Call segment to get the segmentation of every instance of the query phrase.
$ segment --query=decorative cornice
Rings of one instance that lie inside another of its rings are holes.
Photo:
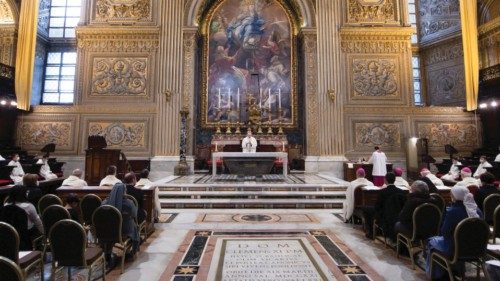
[[[368,27],[357,28],[344,27],[340,31],[342,41],[341,43],[342,51],[350,53],[392,53],[407,52],[411,50],[411,37],[413,33],[413,28],[409,27]]]
[[[156,50],[159,46],[160,30],[158,27],[119,27],[101,27],[97,28],[91,27],[80,27],[76,29],[78,45],[79,49],[84,49],[92,51],[109,51],[136,52],[140,51],[149,52]]]
[[[107,106],[99,105],[85,105],[63,106],[55,106],[41,105],[32,107],[33,113],[56,113],[67,114],[71,113],[90,114],[114,114],[118,113],[122,114],[126,112],[128,114],[148,114],[156,113],[156,105],[131,106],[126,104],[121,104],[114,106],[105,105]]]
[[[357,105],[355,106],[346,106],[344,110],[346,114],[373,115],[373,114],[388,115],[462,115],[467,114],[462,107],[400,107],[402,106],[394,107],[366,107]]]

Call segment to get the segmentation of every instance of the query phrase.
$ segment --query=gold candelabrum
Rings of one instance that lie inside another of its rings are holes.
[[[270,109],[266,109],[265,112],[267,113],[268,119],[267,123],[268,127],[267,134],[271,135],[273,134],[272,123],[272,113]]]
[[[283,133],[284,135],[284,131],[282,125],[282,117],[283,111],[281,107],[278,110],[278,115],[279,123],[278,134],[282,135]]]
[[[218,121],[216,127],[216,134],[220,134],[222,133],[220,125],[220,116],[221,112],[220,108],[217,109],[217,113],[216,117]]]

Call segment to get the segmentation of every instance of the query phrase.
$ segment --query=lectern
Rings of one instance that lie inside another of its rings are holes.
[[[113,165],[118,166],[119,164],[121,152],[119,149],[105,149],[107,145],[104,136],[89,136],[88,141],[88,148],[86,149],[85,166],[85,179],[90,186],[99,184],[102,178],[104,178],[106,174],[106,170],[108,166]]]

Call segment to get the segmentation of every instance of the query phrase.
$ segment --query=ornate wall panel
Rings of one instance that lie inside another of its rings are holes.
[[[105,22],[110,23],[131,23],[152,22],[153,18],[153,0],[93,0],[94,6],[92,20],[93,23],[101,23]]]
[[[347,23],[350,24],[398,24],[400,19],[399,6],[399,0],[345,0],[347,3]]]
[[[480,141],[478,136],[476,123],[473,120],[473,118],[451,118],[447,116],[440,117],[442,118],[425,119],[423,120],[419,118],[413,121],[414,131],[418,137],[427,138],[429,141],[429,149],[438,153],[443,153],[445,144],[450,144],[457,148],[462,153],[465,151],[470,151],[474,149],[479,145]]]
[[[442,38],[448,35],[456,32],[460,30],[460,17],[459,10],[460,12],[459,0],[444,0],[440,1],[432,0],[421,0],[417,2],[419,11],[420,21],[418,28],[421,43],[424,44],[430,41]]]
[[[92,86],[90,96],[94,96],[98,97],[105,96],[147,96],[148,62],[148,57],[142,57],[134,58],[130,57],[112,58],[94,57],[92,65]]]
[[[111,102],[116,103],[116,98],[125,103],[129,102],[146,101],[152,102],[154,98],[155,81],[152,72],[159,45],[159,29],[155,28],[149,28],[139,27],[126,29],[122,28],[94,28],[84,27],[77,30],[79,53],[79,77],[84,78],[79,80],[79,96],[82,103],[94,103]]]
[[[354,103],[362,101],[373,103],[386,103],[399,104],[403,103],[407,100],[403,93],[407,93],[404,75],[406,74],[405,67],[407,64],[402,60],[401,56],[395,55],[347,55],[348,67],[348,82],[349,102]]]
[[[105,137],[109,148],[115,148],[123,150],[127,156],[140,154],[141,156],[150,155],[152,147],[152,138],[153,116],[144,116],[130,117],[122,115],[107,115],[103,116],[83,116],[83,120],[84,128],[81,135],[83,144],[82,151],[87,145],[87,135],[101,135]]]
[[[425,49],[421,52],[423,61],[428,101],[430,105],[450,105],[463,106],[465,102],[464,85],[463,49],[460,37],[442,42]]]
[[[56,154],[77,154],[77,141],[76,137],[78,133],[78,124],[76,115],[36,115],[20,119],[18,123],[18,129],[17,134],[18,144],[24,149],[38,153],[42,147],[49,143],[56,143]]]
[[[500,64],[500,17],[498,17],[484,24],[479,27],[479,39],[480,61],[480,68],[487,68],[495,65]],[[500,8],[499,11],[500,14]]]
[[[14,24],[16,20],[15,21],[15,17],[11,7],[7,0],[0,0],[0,25],[7,24]]]
[[[308,155],[319,155],[319,120],[318,103],[317,66],[318,60],[317,47],[317,34],[309,34],[305,33],[303,40],[303,50],[305,58],[305,70],[306,90],[306,111],[305,109],[307,123],[306,128],[307,140],[307,151]]]
[[[403,148],[403,137],[407,135],[406,116],[394,116],[392,117],[376,115],[364,116],[360,116],[348,115],[347,119],[348,121],[349,129],[346,129],[346,136],[348,148],[349,151],[366,152],[371,152],[375,146],[379,146],[383,148],[383,150],[394,153],[401,153]]]

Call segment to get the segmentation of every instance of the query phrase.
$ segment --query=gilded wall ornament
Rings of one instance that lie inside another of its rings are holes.
[[[94,58],[93,62],[92,81],[92,96],[143,96],[147,95],[147,82],[148,62],[148,58]]]
[[[395,0],[348,0],[348,23],[381,23],[394,22],[398,20],[398,15],[397,4],[395,4]]]
[[[354,91],[354,96],[372,97],[391,96],[396,96],[398,93],[398,84],[396,78],[397,73],[396,68],[396,59],[353,59],[352,66],[352,72],[353,70],[352,79],[353,79],[352,83]]]
[[[14,15],[10,6],[7,1],[0,1],[0,24],[14,24],[15,22]]]
[[[470,123],[448,123],[431,122],[427,123],[418,123],[416,127],[420,138],[428,138],[430,147],[442,149],[446,144],[450,144],[456,147],[476,147],[478,143],[477,129],[475,125]]]
[[[59,147],[68,147],[72,145],[72,139],[74,134],[71,122],[37,122],[39,121],[27,122],[28,121],[21,123],[19,130],[19,135],[22,136],[19,140],[23,147],[41,147],[49,143],[55,143]]]
[[[418,27],[421,42],[427,42],[433,39],[438,38],[451,33],[460,29],[460,13],[459,0],[448,0],[444,1],[428,0],[421,0],[419,3],[419,11],[420,23]]]
[[[399,147],[401,144],[401,129],[399,123],[354,123],[355,135],[355,140],[356,146],[367,147],[379,146],[388,147]]]
[[[430,92],[430,101],[432,105],[459,104],[465,100],[464,89],[464,74],[463,65],[456,65],[458,66],[449,67],[428,72],[427,79]]]
[[[139,123],[135,122],[90,122],[88,126],[88,135],[99,135],[104,136],[109,147],[125,147],[129,148],[140,147],[144,147],[145,145],[146,132],[147,124],[143,122]]]
[[[96,3],[95,19],[98,21],[138,21],[151,20],[151,13],[152,9],[151,0],[97,0]]]
[[[446,42],[437,46],[433,46],[432,48],[426,49],[422,51],[422,54],[424,65],[429,66],[429,65],[440,64],[444,62],[456,60],[463,60],[463,50],[461,38],[456,39],[450,42]]]

